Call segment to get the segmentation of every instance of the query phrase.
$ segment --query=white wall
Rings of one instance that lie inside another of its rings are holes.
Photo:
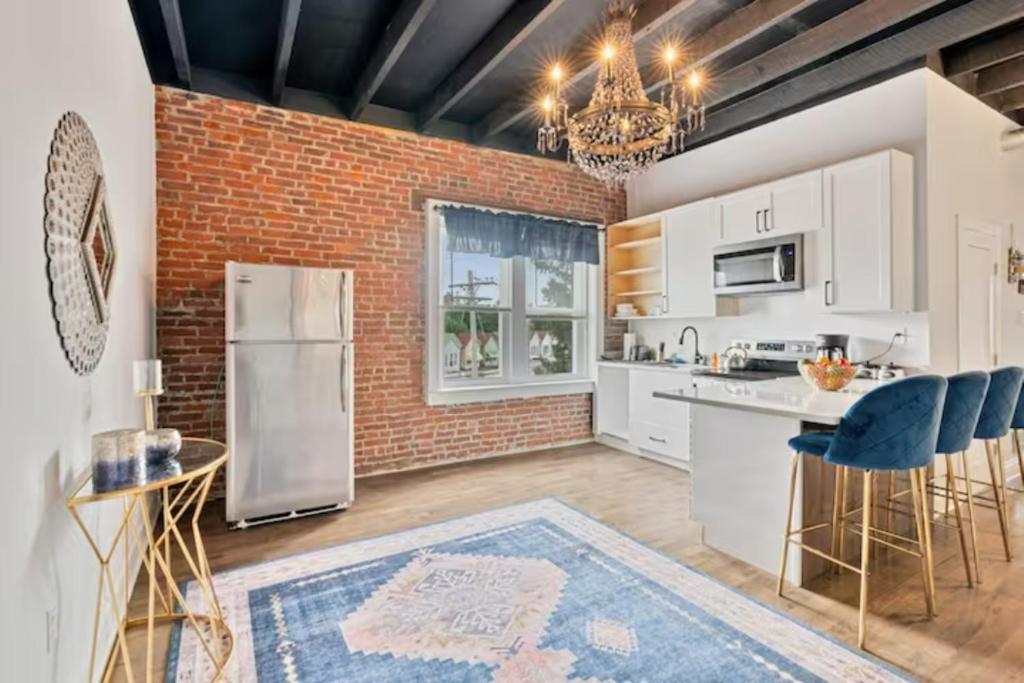
[[[1020,184],[1024,175],[1024,148],[1003,152],[1000,145],[1001,133],[1016,127],[1014,123],[935,74],[928,72],[927,89],[928,224],[930,240],[929,271],[943,275],[929,280],[930,320],[933,366],[947,371],[958,370],[957,328],[958,304],[956,272],[957,264],[957,215],[967,216],[999,227],[1004,250],[1010,247],[1011,224],[1016,226],[1018,248],[1024,246],[1024,193]],[[1000,364],[1024,364],[1024,295],[1018,295],[1015,287],[1005,283],[1005,263],[1000,263],[1003,275]]]
[[[153,93],[127,3],[122,0],[35,0],[5,3],[5,18],[0,27],[0,61],[6,65],[0,80],[4,103],[0,109],[0,316],[0,436],[3,458],[0,480],[0,519],[3,525],[0,570],[0,647],[4,681],[69,681],[85,679],[98,572],[86,543],[63,504],[65,491],[73,477],[89,467],[91,433],[142,423],[141,405],[132,392],[131,360],[150,356],[154,345],[154,269],[155,247]],[[82,379],[73,373],[63,355],[51,312],[43,244],[43,195],[50,136],[63,111],[78,111],[90,125],[102,154],[118,254],[112,294],[112,320],[106,351],[95,373]],[[109,508],[89,510],[87,525],[106,535],[111,534],[119,512]],[[46,611],[56,615],[56,641],[47,649]]]
[[[915,211],[916,309],[927,309],[927,224],[924,186],[927,169],[925,71],[918,70],[666,160],[627,186],[628,209],[630,217],[650,213],[884,149],[895,148],[911,154],[915,160]],[[851,352],[857,360],[883,351],[895,331],[909,331],[908,344],[897,347],[886,359],[913,366],[929,365],[929,330],[927,314],[832,315],[806,313],[816,308],[807,298],[815,294],[808,292],[741,299],[740,315],[733,318],[633,322],[630,327],[652,346],[664,340],[668,353],[676,351],[679,332],[685,324],[693,324],[700,330],[702,352],[722,351],[732,338],[743,336],[810,339],[817,333],[845,333],[854,335]],[[813,258],[807,258],[808,276],[813,277]],[[808,235],[808,253],[814,249],[813,238]]]

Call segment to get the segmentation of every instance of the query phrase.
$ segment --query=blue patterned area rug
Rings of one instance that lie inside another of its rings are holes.
[[[545,499],[225,572],[215,577],[215,586],[236,639],[229,680],[260,683],[496,681],[534,683],[628,681],[906,681],[901,674],[605,526],[556,500]],[[204,652],[187,628],[172,647],[167,679],[183,682],[211,680]],[[189,602],[198,598],[190,585]]]

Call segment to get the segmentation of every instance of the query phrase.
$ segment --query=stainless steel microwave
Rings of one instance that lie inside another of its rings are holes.
[[[716,247],[713,252],[714,292],[718,295],[741,295],[760,294],[799,290],[803,289],[803,235],[795,234],[738,244],[733,244]]]

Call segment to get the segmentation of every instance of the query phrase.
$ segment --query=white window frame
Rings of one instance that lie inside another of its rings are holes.
[[[526,311],[526,261],[521,258],[513,259],[508,268],[512,281],[512,306],[495,308],[508,320],[508,331],[503,333],[501,353],[502,378],[445,380],[443,376],[444,350],[442,292],[442,241],[443,219],[436,207],[450,205],[497,210],[449,201],[427,200],[425,204],[425,243],[427,271],[425,295],[426,338],[424,359],[425,373],[425,400],[430,405],[446,405],[593,392],[601,308],[598,303],[600,288],[600,270],[598,266],[582,264],[576,267],[584,269],[585,292],[577,295],[577,310],[538,309]],[[535,376],[530,372],[527,333],[529,317],[562,319],[571,317],[579,321],[574,341],[574,373]]]

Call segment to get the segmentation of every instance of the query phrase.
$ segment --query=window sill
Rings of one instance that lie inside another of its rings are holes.
[[[512,385],[462,387],[429,391],[426,398],[427,404],[433,406],[489,402],[513,399],[530,398],[560,395],[592,393],[594,389],[594,382],[589,379],[574,379],[570,380]]]

